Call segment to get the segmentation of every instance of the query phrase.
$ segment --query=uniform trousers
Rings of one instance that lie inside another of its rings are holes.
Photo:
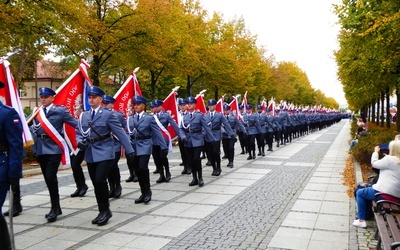
[[[169,162],[167,156],[162,152],[161,147],[157,145],[153,145],[152,152],[153,159],[157,169],[161,174],[161,171],[164,171],[164,167],[169,170]]]
[[[133,166],[135,172],[138,178],[139,186],[140,186],[142,195],[146,195],[150,190],[150,177],[148,165],[149,164],[150,154],[145,154],[147,155],[139,155],[135,156]]]
[[[7,194],[7,190],[8,192],[9,186],[10,186],[8,182],[0,182],[0,217],[4,216],[3,215],[2,208],[3,207]]]
[[[110,171],[109,169],[108,179],[110,187],[110,189],[121,186],[120,185],[120,181],[121,177],[120,176],[120,172],[118,164],[119,161],[121,156],[121,151],[117,151],[119,152],[115,152],[115,157],[112,161]]]
[[[225,154],[227,157],[230,162],[232,160],[233,162],[234,155],[234,151],[235,139],[231,138],[225,138],[225,136],[222,140],[223,149]]]
[[[247,140],[247,149],[249,154],[251,154],[253,150],[254,152],[255,150],[255,141],[256,135],[254,134],[252,135],[248,135]]]
[[[211,142],[206,142],[206,146],[207,154],[209,157],[211,164],[213,167],[213,168],[217,167],[217,169],[220,165],[221,161],[220,154],[221,142],[219,141],[213,141]]]
[[[272,150],[273,138],[274,132],[268,132],[265,134],[265,138],[264,136],[267,146],[268,144],[268,149]]]
[[[48,155],[39,155],[37,156],[41,169],[43,175],[47,186],[49,191],[51,201],[58,201],[59,199],[59,194],[58,183],[57,174],[61,160],[61,154],[50,154],[52,155],[46,154]]]
[[[263,152],[264,151],[265,143],[264,138],[265,140],[265,135],[264,133],[260,133],[256,135],[256,139],[258,148],[260,152]]]
[[[181,157],[184,167],[187,168],[187,158],[185,150],[184,143],[183,141],[179,140],[179,148],[181,155]]]
[[[74,180],[78,188],[83,187],[85,184],[85,178],[81,164],[83,162],[85,155],[85,151],[81,150],[79,150],[77,154],[71,156],[71,166],[73,173]]]
[[[91,163],[87,163],[89,174],[92,181],[92,183],[94,187],[94,191],[96,198],[96,200],[99,205],[102,204],[108,204],[109,200],[107,178],[113,160],[111,159],[112,160],[108,160],[97,162]]]
[[[188,165],[192,170],[192,172],[196,172],[201,171],[201,158],[200,158],[203,147],[204,146],[200,146],[198,147],[185,147],[187,156],[188,164]]]
[[[246,145],[247,143],[243,132],[241,131],[237,131],[237,134],[239,138],[239,141],[242,151],[247,151],[246,146],[248,145]]]

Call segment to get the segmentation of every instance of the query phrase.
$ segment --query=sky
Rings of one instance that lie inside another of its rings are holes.
[[[274,55],[277,62],[284,61],[295,62],[307,75],[312,87],[320,90],[328,97],[332,97],[342,106],[346,105],[346,101],[341,83],[337,80],[337,68],[333,52],[339,48],[337,37],[340,27],[337,23],[337,17],[333,12],[332,4],[339,4],[341,0],[220,0],[199,0],[203,7],[211,14],[215,11],[223,15],[226,22],[234,18],[238,18],[243,17],[247,28],[251,34],[257,36],[257,45],[265,47],[267,51],[268,55]]]

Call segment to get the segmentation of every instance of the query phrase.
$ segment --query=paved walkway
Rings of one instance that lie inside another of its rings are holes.
[[[91,220],[98,215],[92,184],[88,181],[90,188],[86,196],[81,198],[70,198],[69,194],[76,190],[70,170],[59,171],[59,180],[61,203],[63,213],[56,222],[48,224],[44,216],[50,209],[48,192],[41,175],[21,179],[24,212],[14,219],[15,242],[18,249],[187,249],[354,249],[358,249],[357,232],[351,224],[354,218],[354,201],[346,195],[346,188],[342,183],[342,173],[346,163],[350,126],[346,119],[333,126],[298,139],[267,154],[250,161],[246,160],[247,155],[236,154],[234,169],[225,167],[227,162],[223,160],[223,174],[218,177],[211,176],[211,167],[204,167],[205,187],[188,187],[192,176],[179,174],[182,170],[177,147],[169,158],[172,166],[172,179],[170,183],[154,184],[158,176],[151,174],[153,198],[148,205],[134,204],[134,200],[139,196],[138,183],[123,183],[123,194],[120,199],[111,199],[112,218],[106,226],[91,225]],[[125,163],[121,160],[122,181],[128,177],[128,171]],[[151,162],[151,172],[156,168]]]

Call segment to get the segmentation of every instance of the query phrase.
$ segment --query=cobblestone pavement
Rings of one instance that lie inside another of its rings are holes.
[[[87,196],[80,198],[70,198],[69,194],[73,192],[75,187],[70,170],[59,171],[59,185],[63,215],[54,223],[47,223],[43,215],[49,210],[48,192],[41,175],[21,179],[24,212],[13,220],[17,249],[215,249],[323,249],[358,249],[360,233],[350,225],[354,218],[354,202],[347,197],[339,175],[347,156],[344,152],[348,148],[349,130],[348,121],[342,121],[333,126],[297,139],[290,143],[251,161],[246,160],[247,156],[238,154],[238,142],[236,146],[235,168],[226,168],[227,160],[222,160],[223,172],[219,177],[211,177],[211,167],[204,167],[205,187],[188,187],[191,175],[181,175],[180,159],[177,147],[169,157],[173,177],[170,183],[155,184],[157,175],[151,174],[153,199],[148,205],[135,205],[133,200],[139,196],[138,184],[123,183],[123,194],[121,198],[110,200],[113,216],[107,225],[99,227],[90,223],[97,214],[97,209],[91,184]],[[121,179],[125,180],[128,176],[126,165],[121,159]],[[156,168],[151,162],[151,172]],[[334,192],[330,191],[329,187],[334,187]]]

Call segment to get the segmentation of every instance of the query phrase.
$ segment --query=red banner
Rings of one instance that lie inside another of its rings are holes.
[[[0,89],[0,99],[4,104],[12,107],[16,110],[19,115],[21,122],[22,122],[23,132],[22,136],[23,138],[24,147],[28,147],[34,144],[33,139],[25,118],[20,100],[19,93],[14,79],[11,72],[10,67],[10,63],[6,60],[1,60],[0,63],[1,64],[0,69],[0,80],[5,84],[4,88]]]
[[[56,90],[56,95],[53,102],[56,105],[62,105],[66,107],[69,112],[75,119],[79,119],[80,114],[84,111],[90,109],[90,106],[88,105],[87,92],[88,87],[92,84],[89,79],[87,72],[87,69],[89,66],[83,59],[78,69]],[[70,148],[76,153],[77,147],[75,127],[65,124],[65,139]]]
[[[132,105],[132,100],[134,96],[142,96],[142,93],[137,79],[134,70],[118,91],[114,96],[115,101],[114,105],[114,109],[119,111],[125,114],[125,116],[129,116],[129,115],[133,114]]]
[[[216,105],[216,109],[214,109],[218,112],[223,113],[224,101],[224,96],[222,96],[218,101]]]
[[[239,109],[238,101],[236,96],[233,96],[232,99],[231,103],[228,105],[231,107],[231,111],[239,120],[243,120],[242,119]]]
[[[204,90],[200,92],[195,98],[197,103],[196,104],[196,110],[197,110],[202,113],[204,114],[207,113],[206,106],[204,100],[204,93],[205,91]]]
[[[173,90],[165,99],[162,106],[165,112],[168,112],[177,124],[179,124],[178,121],[178,108],[176,99],[177,93],[177,92]],[[168,129],[169,133],[170,133],[171,139],[173,139],[178,136],[175,131],[170,124],[167,129]]]

